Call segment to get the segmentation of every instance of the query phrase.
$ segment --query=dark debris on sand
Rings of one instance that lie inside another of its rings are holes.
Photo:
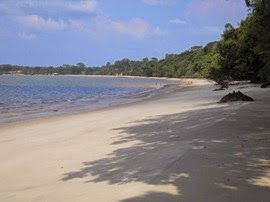
[[[237,101],[254,101],[254,99],[244,94],[239,91],[237,92],[233,91],[233,93],[230,93],[224,96],[218,103],[236,102]]]
[[[261,86],[261,88],[269,88],[270,86],[270,82],[265,82],[267,83],[263,83]]]

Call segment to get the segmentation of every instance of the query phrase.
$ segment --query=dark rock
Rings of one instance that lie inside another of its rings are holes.
[[[263,83],[261,86],[261,88],[265,88],[270,87],[270,82],[265,82],[267,83]]]
[[[245,95],[239,91],[237,92],[233,91],[233,93],[230,93],[223,97],[218,103],[225,103],[229,102],[242,101],[255,101],[252,98],[246,95]]]

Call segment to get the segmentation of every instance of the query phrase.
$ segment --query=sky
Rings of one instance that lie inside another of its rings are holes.
[[[0,0],[0,64],[9,64],[39,66],[59,66],[65,64],[75,64],[82,62],[88,66],[99,66],[125,58],[133,60],[141,60],[146,57],[150,58],[155,57],[159,59],[164,58],[166,54],[178,54],[195,45],[205,45],[209,42],[219,40],[227,22],[235,26],[248,15],[244,0]]]

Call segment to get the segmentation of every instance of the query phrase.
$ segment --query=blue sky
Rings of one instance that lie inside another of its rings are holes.
[[[75,0],[0,0],[0,64],[5,64],[59,66],[63,64],[74,64],[82,62],[89,66],[98,66],[125,58],[140,60],[145,57],[152,57],[163,58],[166,53],[180,53],[195,45],[205,45],[211,41],[219,40],[226,23],[230,23],[236,26],[247,14],[247,9],[243,0]]]

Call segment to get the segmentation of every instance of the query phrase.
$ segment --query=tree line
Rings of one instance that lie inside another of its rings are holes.
[[[270,0],[245,0],[249,11],[248,17],[240,22],[238,27],[234,27],[230,24],[225,24],[225,29],[220,41],[211,42],[204,46],[194,46],[187,50],[179,54],[167,54],[164,58],[159,60],[155,57],[151,58],[144,58],[138,61],[125,58],[99,67],[87,67],[84,63],[80,62],[75,65],[71,65],[65,64],[58,67],[34,67],[5,64],[0,65],[0,74],[19,73],[31,75],[37,74],[48,75],[54,74],[61,75],[120,75],[135,76],[158,77],[173,77],[178,78],[182,77],[207,78],[214,80],[221,85],[224,81],[237,80],[250,80],[255,83],[260,82],[270,81]]]
[[[140,61],[131,60],[126,58],[116,61],[112,64],[108,62],[107,64],[100,67],[88,67],[81,62],[74,65],[65,64],[58,67],[48,66],[50,67],[40,66],[33,67],[27,66],[22,66],[7,64],[0,65],[0,74],[15,74],[19,73],[29,75],[50,75],[54,74],[61,75],[114,75],[135,76],[158,77],[206,77],[210,68],[217,65],[217,42],[211,42],[204,47],[200,46],[193,46],[188,50],[180,54],[166,54],[165,58],[160,60],[154,57],[150,59],[148,58],[144,58]]]

